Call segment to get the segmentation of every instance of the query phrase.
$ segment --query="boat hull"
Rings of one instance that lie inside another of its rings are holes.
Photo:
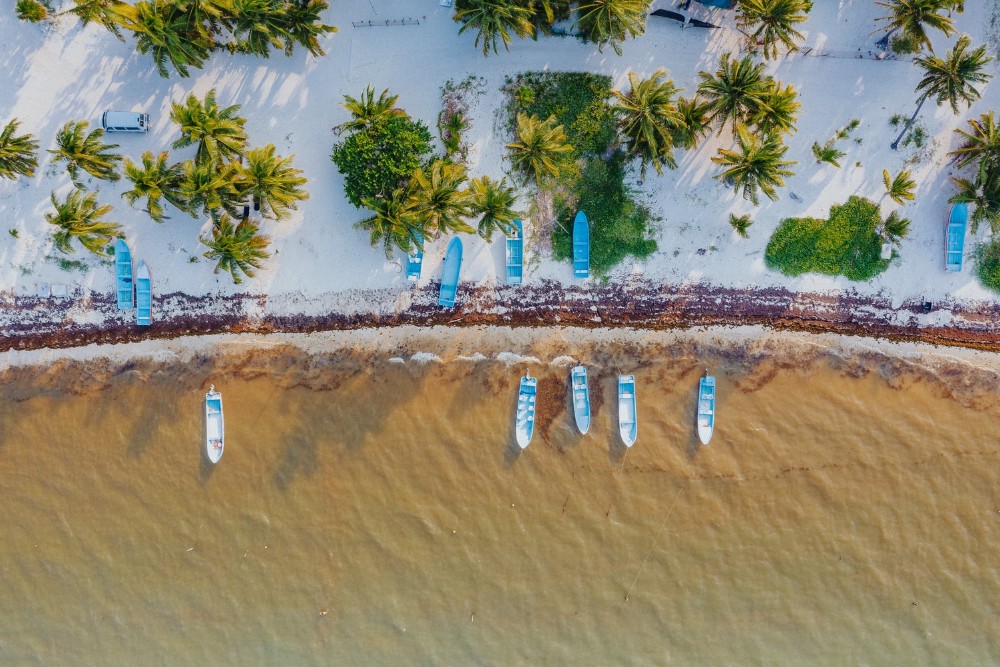
[[[213,464],[218,463],[222,456],[224,448],[224,417],[221,393],[214,390],[214,384],[205,397],[205,418],[206,422],[205,443],[207,459]]]
[[[419,280],[421,274],[423,255],[423,251],[419,248],[407,255],[407,266],[406,271],[407,279],[414,282]],[[423,243],[423,235],[416,231],[415,235],[422,246]]]
[[[634,375],[620,375],[618,383],[619,423],[620,436],[626,447],[633,447],[637,437],[637,419]]]
[[[961,272],[962,268],[964,252],[964,246],[968,216],[968,207],[966,203],[959,203],[952,206],[946,231],[945,256],[945,267],[947,271],[956,272]]]
[[[708,445],[714,431],[716,392],[716,384],[715,377],[707,375],[699,380],[697,415],[697,423],[699,440],[704,445]]]
[[[151,279],[148,267],[144,261],[140,261],[136,271],[136,276],[135,280],[136,288],[136,321],[139,326],[149,326],[151,323]]]
[[[523,226],[521,220],[514,220],[514,229],[507,238],[506,243],[506,266],[507,284],[521,284],[523,277]]]
[[[574,278],[588,278],[590,274],[590,237],[589,222],[584,212],[580,210],[575,217],[573,227],[573,256]]]
[[[120,238],[116,240],[115,250],[116,287],[117,307],[121,310],[129,310],[133,308],[135,303],[134,282],[133,268],[131,252],[125,240]]]
[[[515,427],[516,441],[521,449],[527,448],[532,438],[535,418],[537,378],[525,376],[520,379]]]
[[[591,420],[591,412],[589,394],[589,385],[586,367],[578,366],[572,369],[571,376],[571,399],[573,404],[575,423],[581,434],[588,434]]]
[[[450,242],[447,250],[442,275],[442,281],[439,296],[439,305],[443,307],[453,307],[455,303],[463,252],[462,241],[456,236]]]

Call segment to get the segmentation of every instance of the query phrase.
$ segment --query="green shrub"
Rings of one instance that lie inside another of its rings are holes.
[[[896,35],[891,38],[890,45],[892,51],[900,55],[906,55],[916,53],[916,47],[912,39],[908,39],[902,35]]]
[[[730,213],[729,216],[729,224],[740,237],[745,238],[749,238],[749,229],[752,224],[752,220],[750,214],[745,214],[740,216]]]
[[[831,206],[829,220],[810,218],[789,218],[782,220],[769,242],[765,254],[765,261],[768,267],[792,276],[810,272],[831,275],[843,275],[853,281],[865,281],[886,270],[891,262],[881,259],[882,238],[877,231],[883,222],[877,204],[865,198],[853,196],[844,204]]]
[[[647,257],[658,249],[656,242],[646,237],[651,217],[649,211],[633,199],[624,184],[625,157],[617,152],[609,161],[588,160],[577,184],[578,197],[574,206],[568,201],[557,201],[556,215],[558,223],[553,234],[553,257],[560,260],[572,259],[572,224],[577,210],[583,210],[590,222],[591,270],[595,275],[603,275],[630,255],[640,259]]]
[[[15,10],[19,19],[30,22],[37,23],[45,20],[48,16],[48,10],[46,6],[36,0],[17,0]]]
[[[345,178],[345,193],[350,202],[360,208],[364,198],[388,198],[393,191],[407,183],[414,170],[424,164],[424,156],[430,155],[432,137],[426,125],[407,116],[394,116],[369,128],[356,132],[334,146],[331,158]]]
[[[1000,294],[1000,237],[994,237],[991,241],[978,245],[974,253],[977,274],[980,281],[985,287]]]

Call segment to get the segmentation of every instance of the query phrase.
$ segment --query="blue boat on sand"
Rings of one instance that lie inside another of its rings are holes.
[[[573,240],[573,256],[574,278],[588,278],[590,273],[590,235],[589,222],[584,212],[580,210],[576,215],[574,220],[572,236]]]
[[[583,366],[575,366],[571,372],[571,394],[576,425],[581,434],[587,434],[590,425],[591,415],[587,369]]]
[[[521,449],[525,449],[529,444],[532,437],[535,418],[537,378],[531,376],[529,371],[521,378],[518,396],[517,411],[515,423],[517,443]]]
[[[953,205],[950,214],[946,232],[946,242],[945,263],[947,271],[961,272],[962,268],[965,238],[968,216],[968,205],[964,202]]]
[[[457,237],[453,237],[447,249],[443,268],[442,279],[439,296],[439,305],[445,307],[454,307],[461,266],[463,250],[462,241]]]
[[[635,443],[637,435],[637,421],[635,387],[635,380],[633,375],[620,375],[618,381],[619,425],[621,438],[626,447],[630,447]]]
[[[117,307],[121,310],[128,310],[134,308],[134,281],[131,251],[123,238],[117,238],[115,245],[115,260]]]
[[[409,281],[418,281],[420,277],[421,273],[423,254],[423,250],[419,247],[423,245],[423,235],[419,232],[415,232],[414,235],[420,245],[415,248],[414,251],[407,255],[407,259],[406,276]]]
[[[136,323],[141,326],[149,326],[151,323],[151,280],[148,268],[144,261],[140,261],[137,267],[136,272],[135,284],[136,288]]]
[[[521,220],[513,220],[514,227],[506,238],[506,264],[507,284],[521,284],[523,276],[523,226]]]
[[[699,384],[697,416],[698,435],[702,445],[708,445],[714,430],[716,394],[716,382],[715,377],[708,374],[706,369],[705,376],[700,379]]]

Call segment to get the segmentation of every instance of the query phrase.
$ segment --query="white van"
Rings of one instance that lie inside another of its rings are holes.
[[[107,132],[119,132],[144,133],[148,131],[149,119],[149,115],[145,113],[112,111],[108,110],[103,113],[101,119],[101,126]]]

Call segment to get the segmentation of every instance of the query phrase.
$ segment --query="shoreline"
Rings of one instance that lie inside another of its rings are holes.
[[[130,311],[117,311],[113,295],[80,290],[63,300],[7,294],[0,302],[11,314],[0,323],[0,351],[74,348],[95,344],[109,345],[219,334],[299,334],[403,327],[569,327],[589,329],[683,330],[701,327],[760,327],[777,332],[804,332],[968,348],[995,352],[1000,351],[1000,331],[993,324],[1000,315],[1000,303],[953,300],[933,302],[930,312],[923,312],[923,300],[908,299],[896,304],[885,294],[797,292],[778,287],[727,288],[715,285],[661,285],[641,280],[577,287],[549,281],[512,287],[487,284],[460,288],[456,308],[445,310],[436,305],[438,286],[433,283],[409,289],[348,290],[307,298],[303,294],[203,296],[175,293],[155,297],[153,325],[146,330],[136,327]]]

